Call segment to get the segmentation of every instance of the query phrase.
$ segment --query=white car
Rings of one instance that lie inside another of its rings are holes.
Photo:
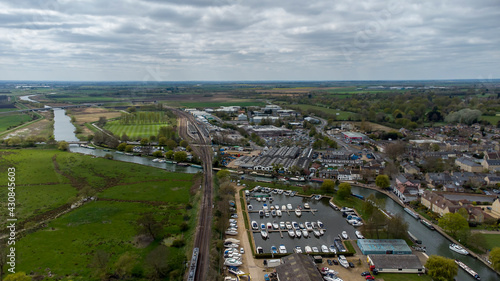
[[[240,253],[243,254],[244,254],[244,249],[242,246],[240,249]]]

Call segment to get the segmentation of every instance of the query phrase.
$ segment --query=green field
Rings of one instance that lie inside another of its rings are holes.
[[[331,115],[335,115],[338,120],[346,120],[355,113],[332,109],[320,106],[310,105],[304,104],[300,104],[298,105],[289,106],[292,108],[298,108],[301,110],[306,111],[311,109],[314,110],[318,110]]]
[[[179,104],[182,106],[190,108],[214,108],[224,106],[239,106],[243,107],[258,106],[265,106],[265,103],[263,102],[247,100],[235,100],[237,101],[229,102],[180,102]]]
[[[500,247],[500,234],[483,234],[486,240],[489,251],[490,250],[494,247]]]
[[[192,239],[197,209],[188,207],[196,204],[190,191],[194,175],[168,172],[164,170],[141,165],[98,158],[67,152],[48,150],[0,150],[0,170],[5,171],[10,167],[16,167],[16,217],[20,226],[26,221],[33,221],[34,216],[41,216],[45,218],[60,207],[75,201],[80,191],[89,187],[94,191],[98,201],[89,202],[43,225],[36,231],[19,238],[16,244],[17,264],[16,271],[33,272],[46,276],[48,267],[56,280],[99,280],[91,276],[94,269],[90,265],[97,250],[103,250],[110,254],[108,273],[112,275],[114,265],[120,256],[127,252],[134,255],[134,265],[144,270],[144,278],[137,277],[133,280],[149,280],[146,257],[161,241],[139,245],[135,241],[137,234],[137,220],[142,214],[150,212],[160,221],[166,238],[171,241],[182,237],[186,241]],[[168,247],[167,261],[173,268],[183,268],[183,262],[186,258],[186,248]],[[182,233],[180,226],[186,222],[191,227]],[[7,186],[7,177],[1,177],[0,185]],[[7,187],[0,191],[1,198],[6,198]],[[7,210],[6,203],[3,199],[0,206]],[[5,211],[0,216],[1,221],[5,221]]]
[[[494,126],[498,125],[497,124],[500,120],[500,114],[495,115],[497,116],[486,116],[484,115],[479,118],[482,120],[484,120],[489,122]]]
[[[29,115],[21,113],[15,113],[13,114],[1,114],[0,117],[0,132],[6,131],[9,127],[13,127],[18,126],[29,121],[31,121],[31,117]]]
[[[111,121],[106,124],[105,129],[110,131],[117,136],[121,136],[125,133],[129,138],[133,139],[148,138],[153,135],[156,136],[158,133],[160,127],[169,125],[168,123],[160,124],[151,124],[129,125],[124,125],[119,123],[119,121]]]

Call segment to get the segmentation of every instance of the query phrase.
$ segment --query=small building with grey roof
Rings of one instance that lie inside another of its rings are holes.
[[[323,280],[322,276],[312,258],[308,255],[298,254],[297,253],[281,258],[281,264],[276,269],[277,276],[279,281],[312,281]]]
[[[384,255],[374,254],[367,256],[368,262],[373,270],[382,273],[421,273],[425,272],[425,269],[417,256],[412,254],[408,255]]]

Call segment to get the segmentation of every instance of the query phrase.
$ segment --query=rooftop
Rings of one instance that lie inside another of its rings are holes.
[[[376,268],[391,269],[422,269],[423,267],[420,261],[416,255],[380,255],[376,254],[374,255],[368,255],[368,257],[372,262]]]
[[[309,255],[295,254],[297,253],[282,258],[282,264],[277,267],[276,271],[280,281],[288,281],[286,280],[295,281],[310,281],[323,280],[323,279],[316,265]]]

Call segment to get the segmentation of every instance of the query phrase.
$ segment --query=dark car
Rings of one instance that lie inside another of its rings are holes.
[[[369,271],[364,271],[366,272],[362,272],[361,275],[362,276],[364,276],[371,275]]]
[[[335,259],[332,260],[332,261],[334,265],[338,265],[339,264],[337,260]]]
[[[353,263],[351,262],[349,262],[349,267],[354,268],[355,267]]]
[[[327,262],[329,265],[333,265],[333,264],[332,260],[328,259]]]

